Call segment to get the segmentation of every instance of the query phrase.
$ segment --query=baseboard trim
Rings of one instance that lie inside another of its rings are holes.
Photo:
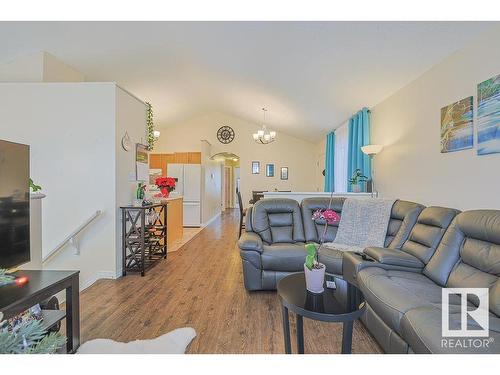
[[[101,279],[116,279],[117,277],[114,272],[110,271],[98,271],[91,277],[84,281],[81,285],[80,292],[88,288],[92,285],[97,281]]]
[[[94,274],[94,275],[83,282],[81,284],[79,292],[82,293],[83,291],[91,286],[97,281],[101,279],[117,279],[116,275],[111,271],[99,271]],[[60,292],[55,295],[58,299],[60,304],[65,303],[66,293],[63,291]]]

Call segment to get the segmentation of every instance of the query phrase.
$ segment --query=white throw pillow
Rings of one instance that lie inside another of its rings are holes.
[[[109,339],[96,339],[88,341],[81,345],[77,351],[78,354],[184,354],[187,347],[196,335],[195,329],[189,327],[177,329],[154,339],[146,340],[138,340],[126,343],[119,342]]]

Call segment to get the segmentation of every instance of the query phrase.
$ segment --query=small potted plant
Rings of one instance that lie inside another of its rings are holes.
[[[155,181],[156,186],[160,189],[161,195],[164,198],[168,198],[171,191],[175,190],[176,183],[175,178],[169,177],[157,177]]]
[[[332,196],[327,210],[317,210],[313,213],[312,220],[322,220],[325,224],[324,230],[320,238],[320,243],[318,247],[316,244],[309,244],[305,245],[307,253],[304,265],[304,269],[306,285],[307,290],[313,293],[322,293],[324,290],[323,286],[325,277],[326,266],[319,262],[318,258],[320,250],[323,245],[327,230],[329,224],[333,224],[340,221],[340,217],[334,210],[330,208],[331,206]]]
[[[313,293],[322,293],[324,290],[323,286],[325,277],[325,272],[326,268],[324,264],[320,263],[318,260],[318,253],[317,248],[315,244],[310,243],[305,246],[306,248],[307,254],[304,265],[304,269],[306,285],[307,290]]]
[[[356,169],[353,174],[352,176],[348,181],[352,187],[352,191],[355,193],[360,193],[361,189],[360,183],[365,182],[366,182],[368,178],[364,175],[363,174],[360,169]]]

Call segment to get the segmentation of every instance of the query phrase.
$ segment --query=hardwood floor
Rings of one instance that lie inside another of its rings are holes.
[[[247,292],[243,285],[241,261],[236,243],[238,216],[236,210],[231,210],[211,224],[180,250],[169,254],[167,259],[148,271],[145,277],[133,274],[117,280],[100,280],[81,294],[81,326],[82,342],[96,338],[109,338],[125,342],[137,339],[153,338],[179,327],[192,326],[198,334],[188,349],[188,353],[284,353],[280,303],[275,292]],[[304,319],[305,353],[340,353],[342,325],[335,323],[323,323]],[[356,322],[354,327],[353,344],[353,353],[380,353],[381,349],[361,323]],[[295,319],[291,317],[292,342],[295,336]],[[296,350],[293,342],[292,349]]]

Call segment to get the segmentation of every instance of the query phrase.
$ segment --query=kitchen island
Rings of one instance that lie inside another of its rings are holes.
[[[329,192],[279,192],[269,191],[269,192],[263,192],[264,198],[286,198],[293,199],[300,203],[303,199],[311,197],[330,197],[331,193]],[[358,198],[368,198],[372,197],[372,193],[367,193],[339,192],[334,192],[333,195],[335,197]]]

